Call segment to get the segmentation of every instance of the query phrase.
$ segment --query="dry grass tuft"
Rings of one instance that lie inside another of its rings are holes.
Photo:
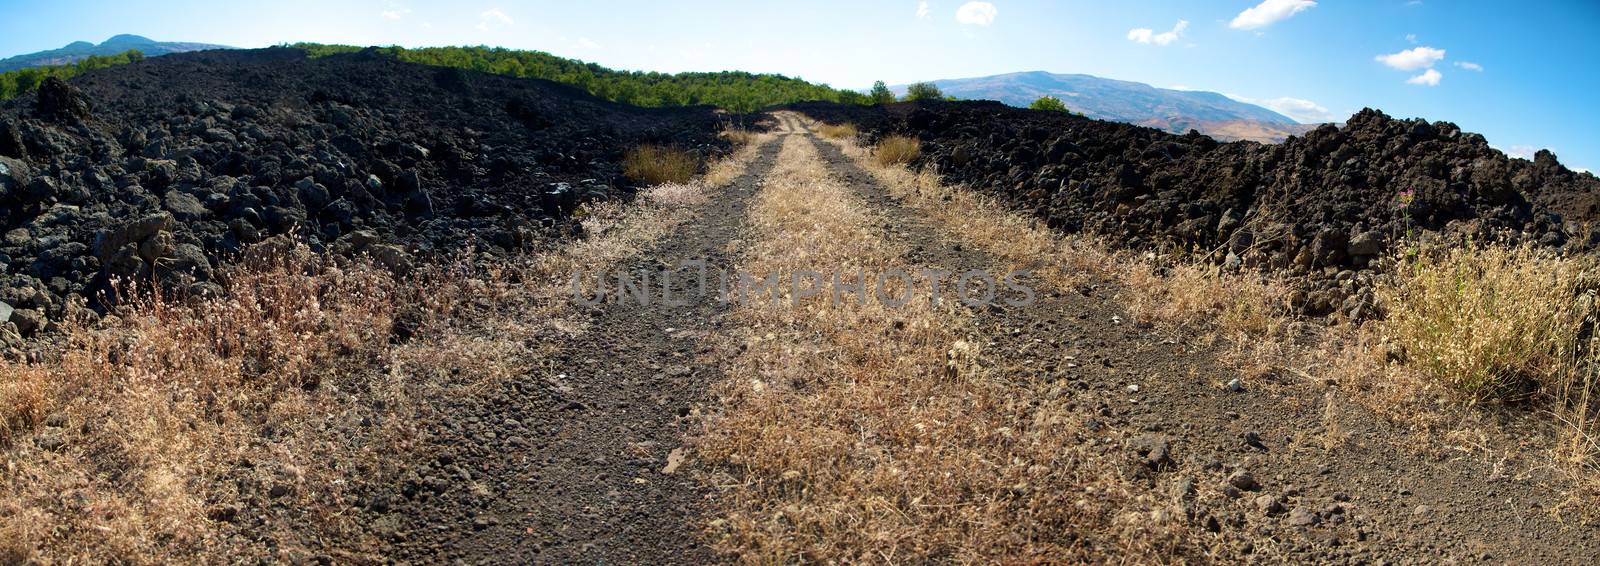
[[[1379,296],[1389,314],[1382,324],[1383,334],[1402,349],[1406,363],[1426,377],[1461,393],[1471,402],[1524,400],[1533,393],[1556,399],[1570,399],[1576,394],[1586,395],[1592,383],[1583,358],[1586,327],[1597,313],[1594,297],[1593,262],[1585,259],[1564,258],[1528,247],[1470,246],[1447,250],[1438,255],[1424,254],[1399,266],[1392,281],[1380,287]]]
[[[881,166],[892,166],[910,164],[920,153],[920,141],[915,138],[905,136],[893,135],[886,137],[880,141],[873,154],[874,162]]]
[[[666,183],[687,183],[699,172],[701,161],[696,154],[682,149],[653,145],[642,145],[628,152],[623,161],[624,173],[627,177],[636,181],[652,185]]]
[[[822,124],[817,127],[817,132],[825,138],[829,139],[852,140],[856,139],[859,135],[859,131],[855,125],[851,123],[844,123],[840,124]]]

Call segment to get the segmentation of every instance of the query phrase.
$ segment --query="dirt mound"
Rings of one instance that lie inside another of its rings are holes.
[[[1059,230],[1101,234],[1128,248],[1192,252],[1232,268],[1264,268],[1306,277],[1308,292],[1296,294],[1296,308],[1314,316],[1340,311],[1356,316],[1369,304],[1358,283],[1362,271],[1402,238],[1476,238],[1587,250],[1600,242],[1600,232],[1590,226],[1600,215],[1600,179],[1563,168],[1549,152],[1541,151],[1532,161],[1508,158],[1477,134],[1465,133],[1452,123],[1394,119],[1370,108],[1352,116],[1344,127],[1324,126],[1275,146],[1246,142],[1220,143],[1200,134],[1172,135],[1152,129],[1067,115],[1023,110],[986,102],[931,102],[869,107],[809,103],[792,107],[824,122],[856,122],[871,138],[899,132],[923,140],[922,165],[935,165],[946,180],[996,195],[1017,208],[1029,210]]]
[[[291,231],[318,250],[368,251],[402,268],[412,254],[443,252],[471,245],[496,251],[519,248],[573,232],[572,212],[584,202],[630,195],[634,187],[620,172],[624,151],[641,143],[667,144],[712,154],[726,150],[716,136],[720,119],[710,108],[644,109],[607,103],[564,85],[403,63],[370,52],[308,60],[298,49],[183,53],[90,73],[68,82],[48,81],[35,96],[22,96],[0,107],[0,300],[19,310],[23,335],[38,329],[41,314],[54,318],[70,295],[97,297],[117,278],[150,279],[199,291],[213,289],[212,266],[247,245]]]

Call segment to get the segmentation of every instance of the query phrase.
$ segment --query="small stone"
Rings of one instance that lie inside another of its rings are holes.
[[[268,494],[269,497],[276,498],[287,496],[292,492],[292,487],[287,484],[278,483],[274,485],[269,489]]]
[[[1282,511],[1283,507],[1280,501],[1276,496],[1270,495],[1261,495],[1254,500],[1255,504],[1259,509],[1268,514],[1274,514]]]
[[[1125,387],[1126,391],[1131,394],[1134,393],[1138,393],[1140,390],[1140,386],[1136,384],[1130,384]]]
[[[1318,516],[1304,508],[1295,508],[1289,515],[1287,521],[1290,525],[1299,526],[1310,526],[1315,525],[1318,521]]]
[[[1261,487],[1258,481],[1247,471],[1240,470],[1230,475],[1227,479],[1227,484],[1240,490],[1247,491],[1255,491]]]
[[[1231,392],[1243,392],[1244,388],[1240,380],[1235,378],[1228,381],[1226,385],[1226,389]]]

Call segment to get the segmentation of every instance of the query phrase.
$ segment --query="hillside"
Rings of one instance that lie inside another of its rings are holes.
[[[1288,136],[1304,133],[1315,126],[1299,124],[1292,119],[1262,107],[1234,100],[1215,92],[1163,89],[1141,83],[1109,79],[1083,74],[1057,74],[1040,71],[1032,71],[971,78],[931,81],[946,94],[968,100],[995,100],[1012,106],[1025,107],[1040,97],[1053,96],[1062,100],[1068,108],[1092,118],[1136,124],[1179,134],[1194,129],[1223,141],[1248,140],[1279,143]],[[891,87],[897,94],[904,93],[906,86]]]
[[[823,101],[864,104],[866,97],[856,92],[810,83],[801,79],[772,74],[757,74],[737,71],[666,73],[613,70],[596,64],[560,57],[545,52],[483,47],[418,48],[386,47],[365,48],[408,62],[451,67],[514,77],[543,79],[573,85],[606,100],[647,107],[710,105],[737,112],[749,112],[760,108],[802,101]],[[316,56],[361,51],[364,47],[300,43],[292,46]]]
[[[56,66],[77,62],[91,56],[111,56],[131,50],[138,50],[146,56],[157,56],[175,53],[213,49],[225,49],[230,47],[222,45],[188,42],[163,42],[136,35],[123,34],[114,36],[99,44],[82,41],[73,42],[61,48],[13,56],[0,60],[0,73],[31,67]]]

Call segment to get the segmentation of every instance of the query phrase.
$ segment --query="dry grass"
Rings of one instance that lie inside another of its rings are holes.
[[[1344,369],[1365,387],[1379,392],[1393,406],[1409,411],[1408,418],[1435,413],[1424,407],[1431,401],[1448,397],[1470,403],[1526,403],[1547,412],[1561,425],[1563,439],[1555,448],[1557,468],[1574,481],[1577,506],[1590,515],[1599,512],[1592,497],[1600,491],[1600,341],[1593,326],[1600,314],[1596,301],[1596,265],[1592,258],[1562,256],[1528,247],[1470,245],[1422,254],[1400,264],[1377,291],[1388,317],[1366,328],[1361,342],[1379,345]]]
[[[623,160],[624,174],[630,179],[651,185],[667,183],[687,183],[699,173],[701,161],[695,153],[680,149],[655,145],[643,145],[628,151]]]
[[[873,153],[874,162],[880,166],[892,166],[910,164],[920,153],[920,141],[915,138],[897,135],[892,135],[884,138],[879,142]]]
[[[443,401],[528,370],[538,361],[540,342],[582,328],[569,320],[568,277],[579,266],[598,270],[638,252],[692,217],[713,186],[700,181],[647,188],[631,205],[603,204],[586,213],[587,238],[509,260],[490,261],[467,254],[459,262],[424,267],[401,279],[366,260],[338,260],[275,240],[257,247],[245,263],[223,268],[226,296],[216,300],[186,300],[137,293],[111,317],[67,321],[61,343],[26,362],[0,362],[0,563],[132,563],[281,561],[298,541],[321,541],[342,562],[382,561],[359,552],[382,544],[364,539],[346,491],[353,477],[380,482],[422,449],[419,426],[440,417]],[[741,163],[719,163],[711,171],[729,180],[743,170]],[[244,528],[268,536],[271,545],[240,534]],[[755,155],[745,147],[733,159]]]
[[[856,139],[859,135],[859,131],[855,125],[851,123],[844,123],[840,124],[821,124],[817,126],[816,131],[825,138],[829,139],[852,140]]]
[[[720,516],[708,526],[718,548],[748,563],[827,562],[1010,562],[1087,560],[1107,556],[1183,556],[1184,525],[1168,503],[1129,485],[1072,411],[1066,387],[993,367],[971,314],[948,303],[940,307],[916,299],[900,309],[847,297],[840,305],[819,297],[794,308],[743,304],[733,313],[726,381],[717,388],[722,408],[696,446],[699,454],[717,470],[711,481],[722,488]],[[808,140],[788,137],[778,164],[750,211],[751,235],[740,268],[756,274],[862,268],[871,273],[903,266],[904,245],[879,236],[884,220],[825,172]]]
[[[1520,250],[1474,248],[1409,263],[1385,290],[1391,320],[1363,325],[1312,326],[1290,315],[1285,301],[1294,288],[1290,281],[1254,273],[1228,273],[1206,263],[1177,261],[1119,252],[1087,235],[1062,236],[979,193],[940,185],[936,171],[877,165],[869,152],[848,142],[834,142],[905,202],[955,235],[1015,268],[1033,269],[1058,290],[1097,280],[1117,282],[1118,299],[1138,322],[1197,331],[1200,338],[1229,338],[1222,354],[1247,377],[1285,371],[1308,376],[1295,367],[1319,367],[1318,374],[1354,389],[1361,404],[1390,418],[1427,430],[1493,425],[1482,415],[1464,415],[1447,400],[1515,399],[1536,391],[1543,407],[1561,426],[1560,442],[1554,445],[1555,470],[1573,480],[1569,501],[1594,514],[1600,490],[1600,427],[1596,423],[1596,386],[1600,381],[1600,345],[1588,326],[1595,318],[1593,262]],[[1327,398],[1323,445],[1331,451],[1344,443],[1346,435],[1336,419],[1334,398]],[[1412,351],[1404,363],[1394,361],[1397,349]]]
[[[1384,335],[1403,350],[1406,363],[1427,377],[1461,393],[1470,402],[1519,401],[1534,393],[1559,400],[1586,394],[1593,384],[1584,366],[1581,348],[1586,328],[1597,312],[1593,294],[1595,265],[1585,259],[1563,258],[1527,247],[1469,246],[1444,251],[1437,258],[1427,253],[1402,265],[1389,283],[1380,287],[1380,299],[1389,313],[1382,325]]]

